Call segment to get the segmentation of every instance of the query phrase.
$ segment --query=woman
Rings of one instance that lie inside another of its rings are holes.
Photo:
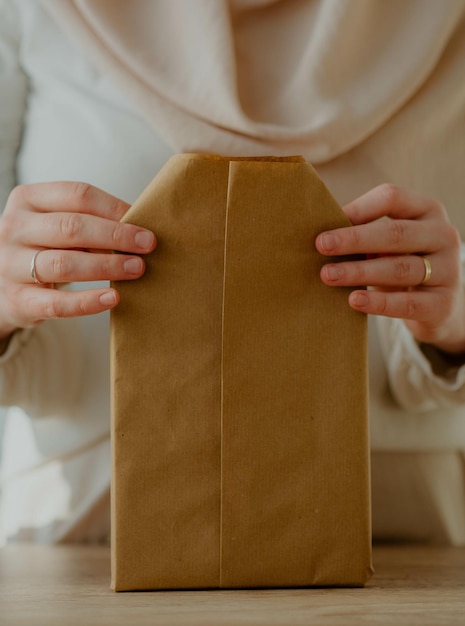
[[[460,166],[465,155],[463,66],[465,59],[465,5],[461,0],[392,2],[351,0],[251,0],[211,1],[165,0],[132,3],[47,0],[35,3],[1,0],[0,88],[1,188],[5,208],[0,223],[0,339],[0,403],[8,407],[3,452],[2,532],[5,540],[100,541],[108,534],[109,416],[106,312],[118,303],[118,292],[100,281],[139,278],[145,269],[140,256],[156,247],[156,234],[117,222],[172,152],[202,151],[229,154],[303,154],[316,168],[355,226],[319,236],[315,244],[322,255],[363,254],[367,259],[324,266],[320,278],[332,287],[368,284],[370,291],[352,290],[349,305],[373,316],[370,332],[374,521],[375,536],[465,543],[465,487],[462,461],[465,444],[465,307],[460,258],[460,236],[465,236],[465,220],[461,210],[465,185]],[[108,254],[114,249],[129,253],[125,256]]]

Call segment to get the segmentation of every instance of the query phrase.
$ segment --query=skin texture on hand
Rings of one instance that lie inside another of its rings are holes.
[[[326,285],[353,287],[366,284],[368,290],[355,289],[349,296],[349,306],[365,313],[402,319],[417,340],[453,354],[465,353],[465,295],[462,283],[460,256],[460,237],[456,228],[450,223],[445,209],[438,201],[386,183],[371,190],[342,208],[354,226],[321,233],[314,244],[322,255],[363,255],[364,259],[326,264],[321,271],[321,278]],[[421,284],[425,274],[424,255],[431,264],[431,276],[427,283]]]
[[[123,224],[119,221],[129,208],[127,203],[91,185],[77,182],[58,182],[19,186],[12,191],[0,221],[0,339],[5,338],[16,329],[34,326],[48,319],[95,314],[114,307],[120,301],[116,289],[100,288],[72,292],[50,288],[61,283],[109,280],[129,280],[138,278],[146,271],[142,255],[152,251],[156,245],[155,235],[145,229],[129,224]],[[31,275],[31,261],[39,250],[35,266],[38,285]],[[112,254],[113,250],[126,254]]]

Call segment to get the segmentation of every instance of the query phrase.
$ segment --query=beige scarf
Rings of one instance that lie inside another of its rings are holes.
[[[175,151],[206,151],[227,154],[301,154],[314,163],[325,162],[351,149],[377,130],[407,102],[430,76],[465,10],[464,0],[65,0],[43,0],[44,4],[67,34],[134,102]]]

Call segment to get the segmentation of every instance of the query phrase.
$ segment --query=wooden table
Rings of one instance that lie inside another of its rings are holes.
[[[20,545],[0,549],[0,625],[59,626],[127,625],[200,626],[264,625],[268,626],[393,624],[397,626],[465,624],[465,548],[431,548],[416,546],[377,546],[374,551],[375,575],[365,589],[321,589],[289,590],[115,593],[109,590],[109,549],[101,547],[45,547]]]

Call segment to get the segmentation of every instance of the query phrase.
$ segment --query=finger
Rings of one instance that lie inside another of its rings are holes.
[[[79,212],[98,216],[117,221],[121,219],[130,207],[128,203],[98,188],[86,183],[65,181],[50,183],[40,183],[18,186],[11,192],[8,204],[14,204],[20,207],[25,205],[37,212],[64,212]]]
[[[336,229],[322,233],[317,237],[315,244],[320,253],[327,255],[369,254],[394,254],[417,253],[432,253],[448,245],[449,239],[445,230],[440,223],[433,228],[425,222],[417,222],[413,220],[378,220],[373,222],[356,226]]]
[[[21,243],[26,246],[62,249],[81,248],[93,248],[101,250],[117,250],[123,252],[148,253],[156,247],[156,236],[150,231],[134,225],[113,221],[100,217],[77,213],[66,213],[56,212],[41,214],[29,214],[29,219],[24,221],[22,228],[17,237],[21,237]]]
[[[64,283],[84,281],[115,280],[129,280],[139,278],[145,271],[145,262],[141,257],[122,254],[97,254],[85,252],[54,249],[44,249],[35,256],[35,276],[42,283]],[[24,260],[20,263],[14,263],[10,277],[17,282],[29,283],[33,282],[31,267],[30,250],[23,252],[21,256]]]
[[[324,283],[331,286],[357,286],[366,285],[384,287],[394,287],[403,288],[419,286],[425,278],[427,266],[424,261],[422,256],[416,255],[401,255],[397,256],[384,256],[366,260],[342,262],[326,264],[321,270],[320,274]],[[443,284],[449,280],[449,276],[442,276],[442,264],[436,262],[436,257],[432,255],[427,258],[431,267],[431,277],[428,281],[428,286],[433,286]]]
[[[112,308],[119,303],[119,293],[113,289],[100,289],[80,291],[64,291],[31,287],[24,289],[22,310],[27,312],[30,321],[29,325],[37,324],[48,319],[66,318],[96,314]]]
[[[437,288],[434,290],[420,290],[397,292],[387,292],[372,290],[362,291],[356,290],[349,295],[349,303],[351,307],[359,311],[369,314],[425,322],[433,322],[437,310],[441,310],[441,303],[442,295]]]
[[[388,217],[400,219],[414,219],[423,218],[429,215],[439,215],[447,219],[447,215],[443,206],[435,199],[421,195],[411,190],[388,184],[383,184],[371,190],[343,207],[343,210],[354,225],[365,224],[383,217]]]

